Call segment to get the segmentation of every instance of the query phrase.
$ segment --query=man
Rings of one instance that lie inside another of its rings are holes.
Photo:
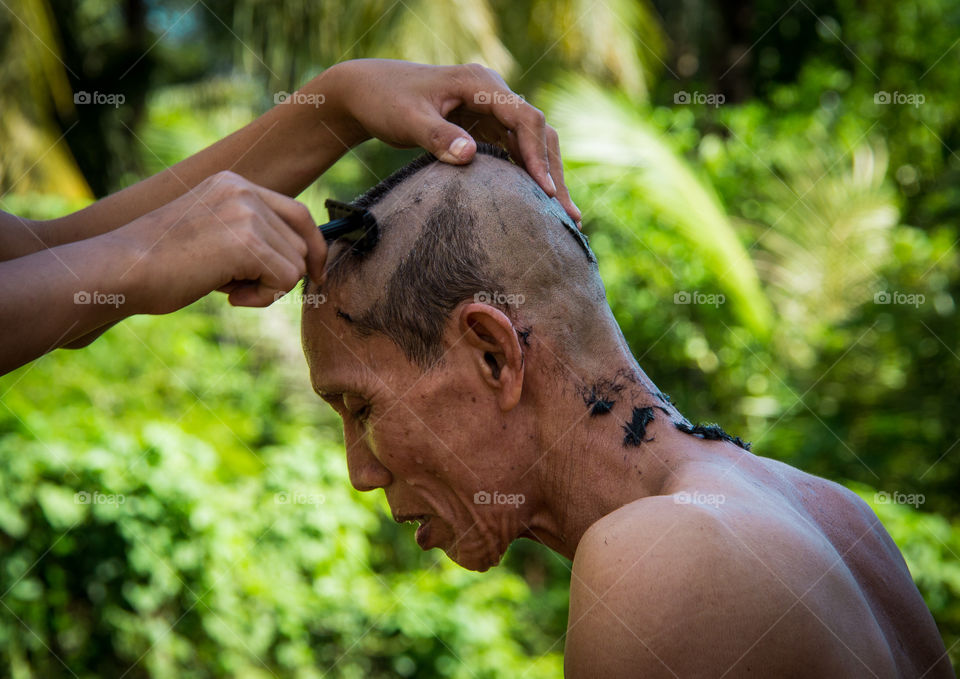
[[[546,124],[542,113],[517,97],[496,73],[479,65],[435,66],[377,59],[342,62],[323,72],[290,97],[244,128],[176,165],[70,215],[43,222],[0,213],[0,375],[56,348],[85,346],[118,321],[136,313],[169,314],[215,290],[227,293],[233,305],[265,306],[293,287],[307,271],[321,277],[326,255],[326,245],[305,205],[292,199],[350,149],[372,136],[398,147],[420,145],[450,164],[470,163],[475,152],[475,138],[504,142],[544,189],[563,203],[574,220],[580,217],[564,185],[556,132]]]
[[[485,147],[469,167],[453,167],[421,158],[355,201],[373,211],[381,229],[380,241],[366,252],[344,241],[331,244],[323,303],[303,306],[303,342],[315,390],[342,416],[350,480],[359,491],[383,488],[396,521],[419,521],[416,540],[423,549],[438,547],[465,568],[481,571],[497,564],[512,540],[523,537],[539,541],[573,561],[565,667],[570,677],[952,677],[942,640],[897,548],[867,505],[841,486],[748,452],[748,445],[713,426],[692,426],[649,379],[633,357],[608,306],[593,253],[561,206],[494,149]]]

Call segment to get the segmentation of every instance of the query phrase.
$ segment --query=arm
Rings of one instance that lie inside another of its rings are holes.
[[[59,346],[64,346],[101,327],[105,328],[130,314],[126,302],[135,296],[128,283],[118,284],[123,274],[133,263],[133,253],[115,251],[106,253],[95,238],[35,252],[0,264],[0,296],[4,301],[0,308],[0,324],[3,350],[0,356],[0,375],[5,373]]]
[[[557,136],[538,110],[518,99],[495,72],[479,66],[431,66],[387,60],[357,60],[332,66],[285,102],[235,133],[182,162],[71,215],[41,223],[0,213],[0,294],[5,299],[0,314],[4,372],[59,346],[83,347],[114,322],[134,313],[166,313],[217,289],[228,292],[233,304],[264,306],[297,283],[290,269],[322,280],[326,248],[305,208],[285,197],[298,194],[349,149],[374,135],[398,147],[422,145],[446,163],[469,163],[477,149],[473,136],[450,120],[464,122],[478,139],[503,142],[550,196],[556,196],[576,221],[581,218],[563,183]],[[121,293],[130,302],[112,311],[81,304],[67,305],[77,291]],[[117,270],[113,262],[126,261],[130,254],[118,248],[132,248],[136,270]],[[250,234],[240,236],[232,229],[239,212],[247,220]],[[218,176],[225,181],[202,186]],[[234,207],[222,202],[223,191]]]
[[[178,198],[207,178],[221,171],[230,170],[256,184],[289,196],[296,196],[347,151],[367,138],[346,111],[338,105],[335,93],[343,84],[338,77],[339,72],[334,66],[309,83],[300,91],[318,96],[326,92],[326,104],[317,107],[304,103],[279,104],[241,129],[181,162],[99,201],[76,213],[34,225],[40,240],[33,239],[34,246],[52,247],[99,235],[120,227]],[[10,252],[4,251],[5,259],[10,258]]]
[[[208,177],[227,169],[258,185],[292,197],[300,193],[350,149],[373,136],[399,147],[423,146],[445,162],[462,163],[471,161],[476,149],[472,135],[446,118],[465,123],[481,139],[504,143],[551,197],[555,194],[577,223],[581,218],[564,184],[557,135],[545,122],[542,113],[515,95],[495,72],[479,66],[433,66],[373,59],[342,62],[322,72],[293,96],[238,131],[168,169],[105,198],[76,213],[51,221],[14,224],[21,233],[14,244],[0,239],[0,259],[8,259],[41,249],[100,235],[128,223],[177,198]],[[453,143],[463,138],[462,149]]]
[[[222,171],[198,185],[194,190],[119,229],[98,236],[44,250],[0,263],[0,373],[6,372],[58,346],[67,345],[96,330],[135,313],[165,314],[192,303],[212,290],[223,289],[235,305],[266,306],[295,285],[309,268],[311,277],[323,278],[326,246],[308,210],[303,205],[283,195],[258,186],[232,173]]]

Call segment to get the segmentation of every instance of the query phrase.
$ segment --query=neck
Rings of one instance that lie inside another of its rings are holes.
[[[699,456],[703,442],[678,430],[674,422],[687,422],[653,384],[628,352],[615,361],[601,360],[602,370],[588,371],[594,378],[581,381],[573,377],[562,388],[558,400],[556,385],[541,391],[549,396],[538,410],[538,451],[527,475],[534,476],[538,499],[524,536],[541,542],[571,560],[584,532],[602,517],[639,499],[669,493],[678,480],[678,469]]]

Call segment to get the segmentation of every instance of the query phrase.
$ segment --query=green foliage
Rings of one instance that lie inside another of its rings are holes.
[[[661,133],[627,100],[619,100],[583,78],[570,78],[552,96],[546,91],[544,98],[553,120],[563,134],[566,156],[572,163],[578,180],[593,199],[589,205],[592,214],[605,221],[606,233],[616,233],[621,252],[631,252],[645,245],[647,230],[657,225],[675,231],[674,244],[680,241],[710,272],[720,288],[731,296],[735,310],[748,328],[763,336],[769,327],[768,302],[761,291],[754,266],[732,228],[712,189],[701,182],[662,138]]]
[[[54,2],[30,5],[31,26],[44,37],[60,24],[66,62],[87,89],[128,68],[123,49],[150,54],[125,81],[132,91],[124,116],[89,109],[67,140],[92,186],[115,188],[199,150],[271,105],[274,91],[291,89],[331,62],[360,55],[451,61],[481,60],[498,69],[559,128],[569,184],[598,257],[612,308],[641,365],[692,420],[713,421],[753,442],[756,452],[853,486],[870,502],[902,550],[956,664],[960,666],[960,498],[960,434],[957,216],[960,212],[960,108],[955,104],[958,7],[945,0],[855,2],[751,3],[753,24],[739,33],[718,3],[657,4],[662,24],[647,3],[531,0],[444,6],[433,2],[273,3],[259,1],[151,4],[138,32],[118,1]],[[240,311],[212,299],[165,319],[137,318],[123,323],[81,353],[59,352],[0,379],[0,604],[0,664],[16,677],[69,675],[59,658],[82,676],[205,676],[559,676],[570,570],[565,560],[530,542],[513,546],[501,568],[476,576],[416,547],[408,530],[390,522],[381,499],[349,491],[337,421],[309,391],[291,307]],[[7,15],[0,27],[14,33],[3,68],[8,152],[0,165],[3,208],[34,219],[55,216],[85,204],[56,153],[16,185],[48,144],[37,146],[51,120],[24,125],[54,104],[63,129],[74,122],[63,74],[41,75],[59,62]],[[350,198],[415,154],[371,142],[355,150],[301,197],[320,221],[323,197]],[[878,503],[872,490],[924,494],[921,509]],[[678,91],[728,94],[721,106],[678,105],[672,96]],[[925,94],[922,106],[877,104],[880,91]],[[723,304],[675,304],[677,292],[726,295]],[[877,293],[923,295],[917,304],[875,303]],[[124,503],[77,503],[77,492],[101,499],[122,494]],[[35,96],[22,104],[10,94],[28,87]]]
[[[4,554],[0,583],[6,615],[0,616],[0,664],[21,677],[79,676],[188,677],[340,676],[345,677],[559,675],[562,650],[527,608],[535,602],[524,579],[502,567],[482,575],[461,570],[442,555],[420,553],[408,528],[393,525],[381,496],[360,496],[350,488],[336,416],[305,387],[303,358],[280,352],[296,329],[290,305],[273,310],[268,325],[254,311],[241,318],[221,300],[209,300],[166,318],[141,317],[126,321],[82,353],[58,352],[0,379],[0,546]]]

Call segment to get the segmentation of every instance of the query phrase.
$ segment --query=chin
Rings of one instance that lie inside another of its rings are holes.
[[[468,570],[479,572],[484,572],[499,564],[500,560],[499,558],[492,562],[487,556],[467,556],[460,554],[453,554],[446,552],[448,557],[460,566]]]
[[[470,544],[463,545],[462,549],[457,549],[463,544],[459,542],[444,550],[449,558],[463,568],[477,572],[484,572],[499,564],[503,556],[503,552],[493,554],[479,542],[475,541]]]

